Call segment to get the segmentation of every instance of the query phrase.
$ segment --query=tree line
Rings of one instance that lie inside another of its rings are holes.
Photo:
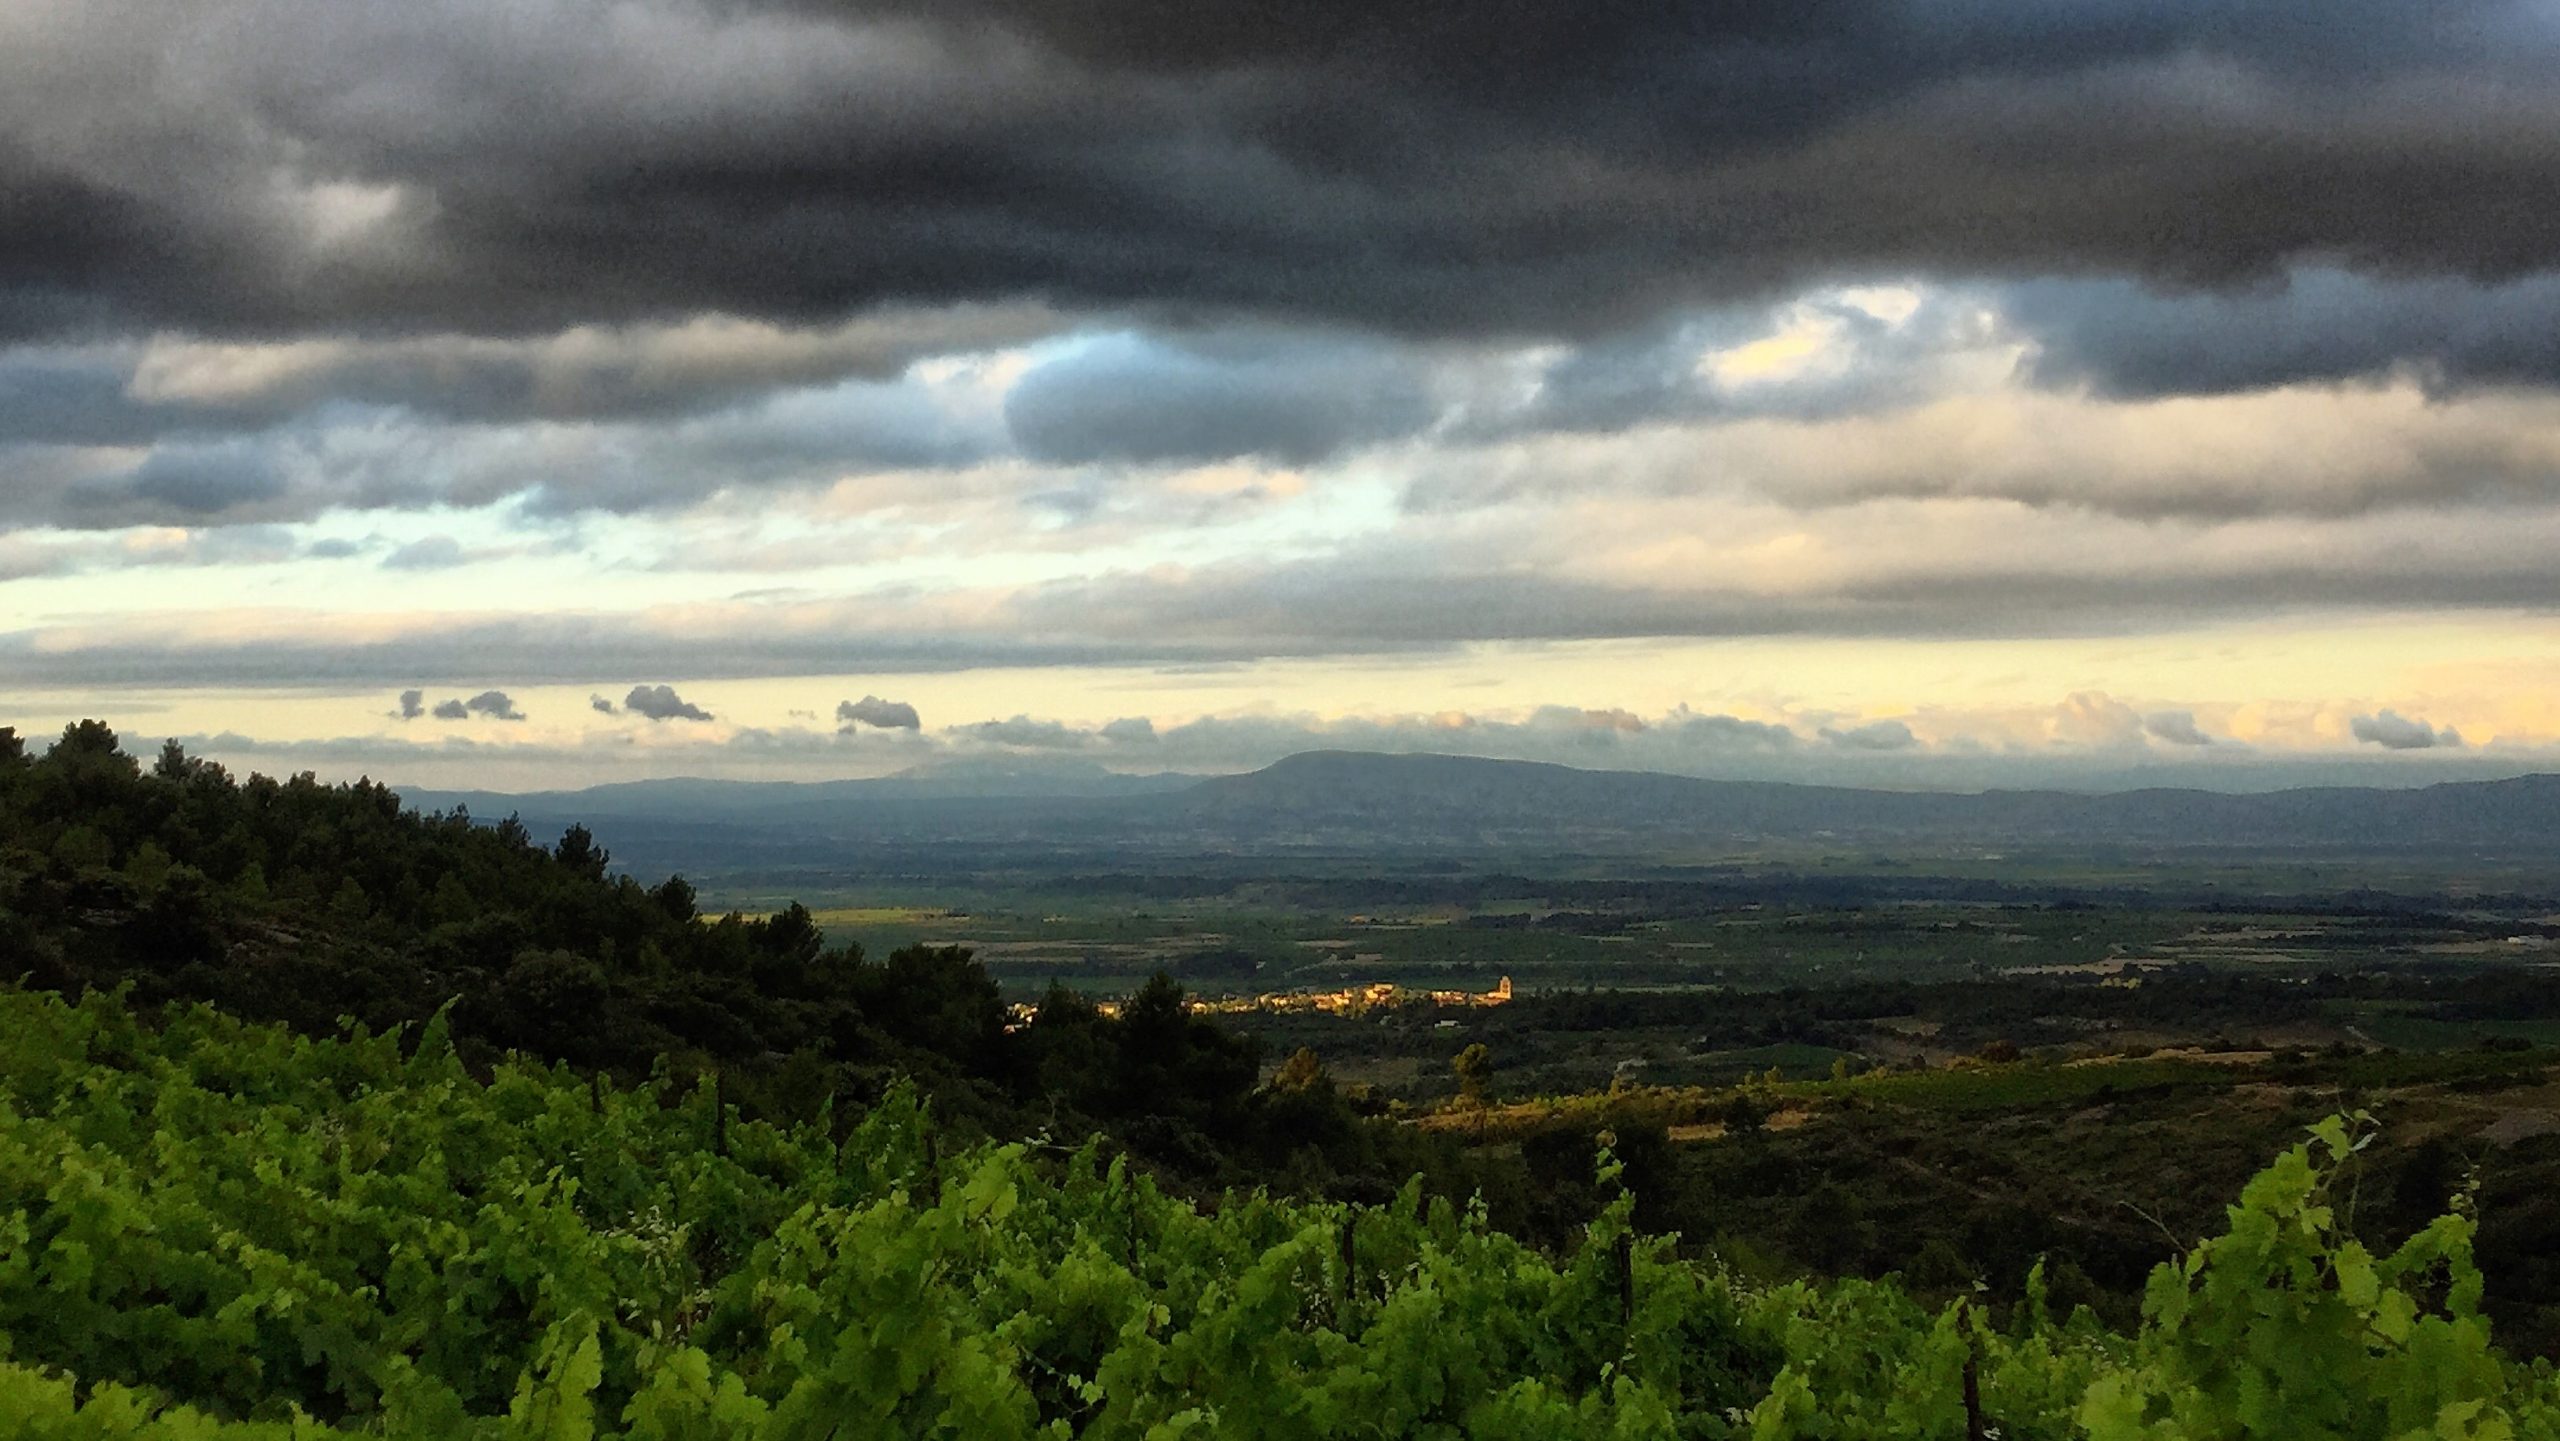
[[[830,939],[798,902],[770,915],[705,914],[682,875],[650,883],[612,870],[609,853],[583,825],[545,846],[511,816],[490,825],[462,810],[421,814],[380,783],[323,784],[312,775],[240,777],[169,742],[146,767],[104,722],[82,720],[37,754],[12,730],[0,730],[0,977],[67,994],[123,986],[139,1006],[201,1001],[237,1015],[328,1035],[349,1019],[377,1030],[443,1016],[458,1049],[478,1065],[511,1051],[633,1081],[659,1071],[714,1074],[746,1111],[785,1122],[813,1115],[831,1098],[865,1103],[904,1075],[924,1087],[945,1120],[995,1135],[1102,1128],[1176,1173],[1215,1184],[1287,1170],[1382,1195],[1430,1159],[1390,1128],[1363,1126],[1359,1109],[1318,1071],[1302,1084],[1263,1086],[1259,1044],[1192,1013],[1180,985],[1160,975],[1108,1017],[1082,996],[1057,987],[1018,1025],[990,974],[964,949],[916,944],[873,958],[857,941]]]

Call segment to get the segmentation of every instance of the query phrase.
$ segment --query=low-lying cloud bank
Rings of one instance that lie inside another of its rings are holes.
[[[1360,716],[1254,713],[1204,716],[1165,725],[1142,715],[1084,724],[1021,714],[932,730],[901,726],[741,725],[520,733],[513,726],[423,740],[392,734],[273,742],[233,733],[182,738],[190,747],[239,764],[398,776],[419,784],[495,786],[546,789],[646,776],[699,775],[815,780],[1000,763],[1005,774],[1234,773],[1309,750],[1465,755],[1711,777],[1901,788],[1962,789],[2031,786],[2106,789],[2162,784],[2240,790],[2327,783],[2398,785],[2560,770],[2560,740],[2463,747],[2450,728],[2337,706],[2296,713],[2272,729],[2266,716],[2221,707],[2218,716],[2256,728],[2248,742],[2208,728],[2191,710],[2143,710],[2101,693],[2078,693],[2051,707],[1861,718],[1812,714],[1774,720],[1680,709],[1646,718],[1621,709],[1548,705],[1523,713]],[[469,714],[500,719],[494,703]]]
[[[2191,526],[2042,511],[1997,501],[1873,502],[1807,519],[1783,509],[1717,498],[1554,499],[1515,510],[1430,520],[1305,554],[1251,554],[1024,579],[878,584],[851,591],[764,589],[623,609],[209,609],[31,616],[0,634],[0,686],[44,688],[626,685],[635,673],[724,678],[937,672],[1013,666],[1176,665],[1299,657],[1448,654],[1473,643],[1758,636],[1981,637],[2133,635],[2248,616],[2462,610],[2545,617],[2560,611],[2548,559],[2560,550],[2560,505],[2443,518],[2419,527],[2396,515]]]
[[[2464,742],[2460,733],[2450,726],[2432,727],[2423,719],[2405,718],[2393,711],[2385,710],[2373,715],[2355,717],[2350,726],[2355,740],[2398,751],[2462,747]]]
[[[2308,271],[2292,286],[2234,296],[2163,296],[2136,286],[1835,285],[1781,301],[1668,313],[1601,336],[1433,342],[1250,324],[1078,329],[1009,349],[928,355],[893,373],[806,382],[755,358],[763,331],[712,348],[747,377],[704,403],[608,414],[453,415],[430,394],[397,400],[318,387],[276,412],[231,410],[199,398],[291,374],[339,341],[222,344],[183,368],[199,390],[172,390],[147,351],[127,356],[128,373],[0,344],[0,458],[15,482],[0,498],[0,530],[63,534],[2,564],[27,575],[203,563],[281,563],[328,554],[289,530],[324,516],[504,509],[520,523],[586,515],[677,515],[718,502],[805,503],[850,479],[999,472],[1016,477],[1007,501],[1101,487],[1119,501],[1202,465],[1327,472],[1363,462],[1402,472],[1414,508],[1443,511],[1508,500],[1543,484],[1633,490],[1715,483],[1806,508],[1880,496],[1980,496],[2138,516],[2320,515],[2548,496],[2560,395],[2560,274],[2505,287],[2365,281]],[[427,533],[385,548],[379,564],[396,573],[428,573],[523,552]],[[2348,346],[2321,301],[2350,283],[2353,297],[2396,318],[2381,348]],[[181,526],[221,538],[139,549],[80,537]],[[2264,363],[2176,389],[2161,388],[2256,348]],[[2120,334],[2158,373],[2115,375]]]

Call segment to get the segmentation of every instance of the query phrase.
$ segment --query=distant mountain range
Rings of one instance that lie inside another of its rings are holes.
[[[2398,789],[2323,787],[2244,795],[2177,788],[2090,794],[2057,791],[1907,792],[1693,778],[1453,756],[1310,751],[1246,775],[1126,775],[1080,766],[977,766],[823,783],[662,780],[535,794],[405,791],[420,809],[467,808],[482,819],[517,814],[540,835],[585,822],[636,864],[698,870],[723,862],[804,861],[883,848],[987,847],[1058,852],[1564,852],[1634,854],[1699,843],[1794,841],[2230,847],[2560,853],[2560,775]]]

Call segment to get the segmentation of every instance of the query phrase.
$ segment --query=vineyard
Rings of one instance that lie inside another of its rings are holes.
[[[1246,1194],[1204,1209],[1167,1195],[1091,1146],[948,1144],[912,1097],[786,1129],[735,1119],[714,1080],[668,1076],[632,1090],[533,1065],[469,1075],[438,1029],[315,1040],[189,1008],[148,1025],[117,999],[7,992],[0,1012],[0,1438],[643,1437],[652,1438],[1995,1437],[2560,1437],[2560,1385],[2491,1348],[2460,1206],[2387,1257],[2340,1238],[2331,1207],[2365,1129],[2341,1118],[2274,1162],[2232,1208],[2229,1234],[2193,1247],[2154,1276],[2139,1336],[2041,1306],[1922,1308],[1889,1286],[1855,1282],[1750,1289],[1630,1228],[1631,1198],[1618,1195],[1569,1254],[1538,1253],[1416,1189],[1384,1208],[1286,1203]]]

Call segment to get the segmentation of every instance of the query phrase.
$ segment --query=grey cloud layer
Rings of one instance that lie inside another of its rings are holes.
[[[0,633],[0,680],[77,684],[626,684],[632,674],[775,675],[1098,662],[1165,664],[1630,636],[2079,633],[2276,607],[2560,607],[2548,565],[2516,537],[2560,541],[2560,212],[2530,201],[2560,188],[2560,18],[2529,0],[1903,4],[1893,0],[1677,5],[1366,3],[924,0],[98,0],[0,17],[0,581],[122,566],[365,555],[440,595],[453,567],[530,554],[485,535],[584,514],[686,513],[660,569],[811,571],[881,560],[1091,552],[1087,575],[944,610],[919,593],[712,616],[486,615],[297,637],[251,623],[169,638],[72,620]],[[1749,505],[1790,511],[1811,580],[1623,561],[1720,535]],[[1299,484],[1309,499],[1249,538],[1268,561],[1143,569]],[[482,511],[393,539],[313,541],[294,528],[323,515]],[[2275,541],[2246,522],[2389,518],[2399,529]],[[2286,408],[2163,417],[2154,399],[2238,394]],[[2204,731],[2166,715],[2130,721],[2164,744],[2207,749]],[[1837,286],[1912,281],[1908,314]],[[623,565],[634,525],[581,559]],[[1608,507],[1643,516],[1643,532],[1602,536]],[[892,708],[844,725],[920,730]],[[1921,545],[1916,519],[1964,520]]]
[[[1122,768],[1224,770],[1252,768],[1302,750],[1323,749],[1474,754],[1520,759],[1686,770],[1722,764],[1756,767],[1797,754],[1799,737],[1785,725],[1685,709],[1649,721],[1623,710],[1546,705],[1522,719],[1454,715],[1323,718],[1302,714],[1209,716],[1161,728],[1145,717],[1124,717],[1090,728],[1027,715],[950,727],[942,743],[965,750],[985,748],[1036,755],[1068,753]]]
[[[2552,260],[2551,221],[2513,197],[2560,191],[2549,11],[2521,0],[2412,7],[2389,0],[1915,7],[1870,0],[1694,6],[1513,5],[1496,25],[1460,5],[1048,3],[756,5],[230,0],[184,10],[105,0],[22,15],[0,60],[0,329],[38,335],[107,329],[519,333],[668,315],[672,298],[746,317],[831,321],[875,304],[1041,296],[1072,305],[1186,304],[1452,333],[1585,330],[1647,315],[1667,303],[1852,270],[2115,272],[2218,282],[2330,255],[2356,265],[2504,277]]]
[[[521,498],[537,513],[635,512],[687,505],[730,487],[817,486],[846,474],[900,468],[966,465],[1011,449],[1000,418],[942,404],[911,383],[852,380],[834,386],[778,392],[700,415],[578,423],[532,420],[506,425],[458,425],[403,409],[333,403],[251,432],[221,435],[179,430],[151,441],[138,460],[129,447],[18,443],[0,431],[0,470],[18,482],[0,495],[0,528],[43,524],[95,529],[145,525],[215,525],[306,520],[331,509],[473,508]]]
[[[2501,385],[2560,385],[2560,277],[2547,273],[2487,286],[2449,277],[2372,278],[2316,267],[2236,291],[2164,291],[2121,280],[2029,283],[2003,296],[2005,312],[2039,343],[2030,371],[2043,384],[2085,383],[2108,395],[2124,397],[2219,393],[2406,373],[2437,394]]]
[[[1569,348],[1483,348],[1247,327],[1161,335],[1119,330],[1055,342],[1010,383],[858,378],[757,394],[694,413],[465,423],[398,406],[335,399],[240,432],[219,412],[176,425],[174,402],[152,401],[125,442],[73,442],[12,435],[13,416],[42,430],[42,405],[7,406],[12,363],[0,356],[0,526],[275,525],[339,509],[471,508],[516,501],[538,516],[678,510],[724,492],[820,486],[895,470],[955,478],[970,467],[1010,466],[1022,479],[1011,503],[1079,521],[1168,467],[1231,460],[1304,467],[1383,443],[1424,442],[1400,454],[1411,511],[1457,510],[1600,486],[1635,493],[1724,485],[1816,507],[1880,496],[1989,496],[2139,515],[2333,514],[2403,505],[2505,503],[2560,494],[2560,385],[2518,390],[2560,364],[2560,280],[2483,290],[2452,281],[2368,282],[2312,271],[2288,291],[2230,297],[2165,297],[2115,282],[1917,291],[1910,314],[1884,317],[1829,293],[1780,304],[1688,312]],[[2268,409],[2174,421],[2105,397],[2172,390],[2194,396],[2381,377],[2409,380],[2417,390],[2331,389],[2268,397]],[[1801,370],[1722,376],[1721,362],[1789,344],[1812,348]],[[473,557],[433,538],[389,556],[392,568],[431,568]],[[118,402],[99,398],[80,425],[95,428]]]
[[[1352,546],[1316,559],[1090,577],[952,597],[896,589],[817,599],[789,597],[628,613],[551,612],[382,618],[252,614],[37,625],[0,633],[0,676],[22,686],[622,684],[634,672],[717,678],[934,671],[1021,665],[1180,665],[1277,657],[1436,652],[1476,642],[1761,635],[1967,636],[2123,634],[2245,611],[2473,607],[2560,611],[2548,557],[2560,544],[2560,510],[2505,514],[2418,535],[2393,516],[2310,531],[2289,524],[2250,534],[2137,525],[2091,532],[2075,521],[2034,525],[2007,508],[1980,507],[1964,529],[1919,529],[1900,511],[1873,517],[1875,554],[1847,551],[1847,572],[1781,589],[1751,589],[1704,575],[1621,575],[1613,547],[1645,541],[1662,525],[1640,511],[1624,522],[1633,538],[1602,536],[1534,511],[1501,529]]]
[[[324,542],[303,544],[285,526],[245,525],[112,536],[83,536],[60,540],[39,540],[11,532],[0,523],[0,581],[142,567],[261,565],[321,554]]]
[[[1004,749],[1011,774],[1056,765],[1087,773],[1098,764],[1121,770],[1219,772],[1253,769],[1300,750],[1338,748],[1477,754],[1614,769],[1647,769],[1726,778],[1955,789],[2049,785],[2095,790],[2178,784],[2245,790],[2311,785],[2384,785],[2508,776],[2560,763],[2549,749],[2283,754],[2227,747],[2199,750],[2048,749],[2030,753],[1949,745],[1881,753],[1812,746],[1736,748],[1676,729],[1677,715],[1638,731],[1529,722],[1392,717],[1355,721],[1281,715],[1203,720],[1166,729],[1169,747],[1115,746],[1064,754]],[[724,738],[666,747],[635,747],[624,734],[595,734],[576,741],[493,741],[448,734],[428,740],[366,736],[279,742],[232,733],[176,736],[187,751],[248,769],[322,769],[348,778],[369,773],[403,784],[544,789],[653,775],[728,775],[807,779],[815,775],[876,774],[986,754],[983,744],[896,732],[851,734],[789,727],[743,729]]]
[[[1773,494],[1820,503],[1860,495],[1993,494],[2143,513],[2249,514],[2549,494],[2559,473],[2551,416],[2497,401],[2479,414],[2337,415],[2323,427],[2376,429],[2300,458],[2199,445],[2125,443],[2150,423],[2133,407],[2041,415],[2031,404],[1996,453],[1983,453],[1978,428],[1913,422],[1909,438],[1880,432],[1933,402],[2005,392],[2013,370],[2051,391],[2089,387],[2101,396],[2209,395],[2295,384],[2405,376],[2435,399],[2560,380],[2560,277],[2486,287],[2444,278],[2376,281],[2318,268],[2252,291],[2169,294],[2118,280],[1921,289],[1909,315],[1881,316],[1830,292],[1778,304],[1681,312],[1566,348],[1468,347],[1249,326],[1173,332],[1103,331],[1049,347],[1009,388],[934,385],[911,372],[800,382],[767,348],[805,349],[787,334],[738,321],[675,326],[681,357],[651,361],[610,337],[570,335],[537,343],[573,354],[590,379],[531,384],[524,397],[562,402],[465,418],[440,410],[431,385],[405,396],[338,386],[337,356],[379,344],[317,339],[258,344],[178,342],[0,353],[0,463],[17,483],[0,496],[0,526],[236,525],[305,519],[331,508],[473,507],[525,497],[536,512],[643,511],[691,505],[724,489],[820,486],[848,475],[1004,461],[1123,469],[1244,458],[1304,466],[1368,445],[1430,436],[1450,461],[1427,463],[1412,493],[1420,510],[1500,500],[1523,486],[1578,484],[1555,468],[1506,482],[1523,461],[1474,449],[1537,436],[1691,426],[1692,474],[1784,469],[1769,424],[1848,425],[1821,464],[1762,481]],[[907,363],[963,345],[1045,334],[1056,316],[969,311],[903,317]],[[730,375],[723,389],[590,417],[566,402],[606,381],[646,389],[675,372]],[[1720,378],[1712,359],[1812,332],[1820,363],[1777,377]],[[1078,513],[1097,503],[1090,475],[1043,494]],[[432,546],[386,563],[432,565],[446,553]]]
[[[449,332],[387,337],[348,336],[319,321],[311,333],[245,340],[191,339],[174,333],[103,344],[30,345],[0,354],[0,434],[35,444],[119,444],[222,430],[256,431],[327,406],[390,408],[447,421],[662,419],[720,409],[773,391],[858,381],[893,382],[918,360],[1027,342],[1057,332],[1065,320],[1038,305],[957,305],[936,309],[893,309],[826,326],[792,327],[706,314],[675,322],[578,327],[531,337],[483,337]]]

